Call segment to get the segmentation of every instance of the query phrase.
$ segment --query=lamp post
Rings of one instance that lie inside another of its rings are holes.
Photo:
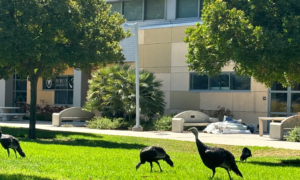
[[[135,35],[134,33],[135,39],[135,45],[136,43],[135,50],[135,65],[136,83],[136,124],[132,129],[132,131],[143,131],[143,129],[140,125],[140,114],[139,93],[139,61],[138,56],[139,58],[138,45],[138,24],[136,23],[134,23]]]

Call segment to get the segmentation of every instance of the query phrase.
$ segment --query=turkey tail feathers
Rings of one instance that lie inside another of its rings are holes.
[[[243,178],[243,175],[242,174],[237,167],[237,166],[233,168],[232,167],[232,171],[233,171],[239,176]]]
[[[16,149],[17,151],[20,155],[20,156],[25,157],[25,153],[23,151],[20,146]]]

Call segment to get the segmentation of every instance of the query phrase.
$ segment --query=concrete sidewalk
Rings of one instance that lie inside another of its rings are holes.
[[[202,142],[206,143],[221,144],[231,145],[248,146],[266,146],[278,148],[293,149],[300,150],[300,143],[292,142],[281,141],[272,139],[269,138],[269,135],[265,135],[261,137],[257,134],[215,134],[199,133],[199,138]],[[50,130],[55,131],[59,131],[78,132],[87,133],[106,134],[110,135],[131,136],[153,138],[168,139],[188,141],[195,141],[194,135],[190,132],[179,133],[175,133],[167,131],[145,131],[141,132],[121,130],[105,130],[91,129],[84,127],[58,127],[52,126],[51,122],[41,121],[37,121],[36,126],[37,129]],[[29,128],[29,120],[24,120],[22,121],[0,121],[0,126],[8,126]]]

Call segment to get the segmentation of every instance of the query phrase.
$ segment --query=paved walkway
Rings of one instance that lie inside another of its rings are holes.
[[[269,135],[265,135],[261,137],[257,134],[215,134],[199,133],[199,138],[202,142],[206,143],[221,144],[231,145],[252,146],[266,146],[278,148],[295,149],[300,150],[300,143],[282,141],[271,139],[270,140]],[[37,129],[51,130],[56,131],[61,131],[78,132],[87,133],[106,134],[111,135],[132,136],[152,138],[169,139],[188,141],[194,141],[194,136],[191,132],[177,133],[161,131],[147,131],[141,132],[121,130],[105,130],[91,129],[83,127],[56,127],[51,125],[51,122],[37,121],[36,126]],[[7,126],[22,127],[29,128],[29,120],[24,120],[22,121],[0,121],[0,126]]]

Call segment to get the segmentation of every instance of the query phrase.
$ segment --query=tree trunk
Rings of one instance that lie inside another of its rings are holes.
[[[36,139],[36,126],[35,128],[36,122],[36,113],[37,95],[37,85],[38,77],[31,77],[30,80],[31,84],[31,88],[30,93],[31,93],[30,106],[30,116],[29,133],[29,138],[32,139]]]

